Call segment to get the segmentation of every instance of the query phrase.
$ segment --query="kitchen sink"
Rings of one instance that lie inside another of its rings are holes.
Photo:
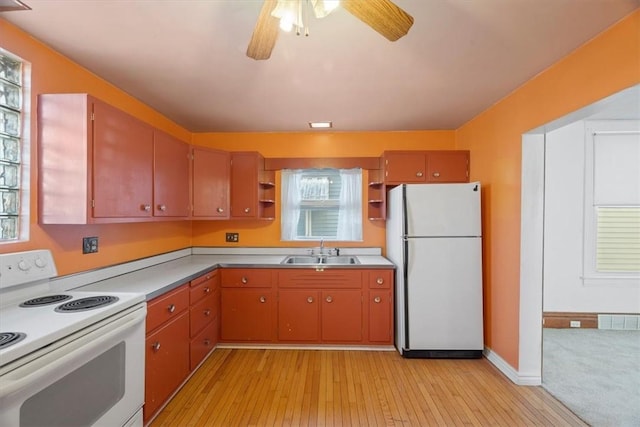
[[[328,256],[322,255],[312,256],[297,255],[286,257],[280,264],[307,265],[315,265],[319,264],[330,265],[351,265],[360,264],[360,263],[356,256]]]

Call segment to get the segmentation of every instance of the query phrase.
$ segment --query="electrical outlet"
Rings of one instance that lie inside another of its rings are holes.
[[[226,242],[231,242],[235,243],[239,242],[239,233],[226,233]]]
[[[84,238],[83,239],[83,254],[93,253],[97,253],[98,251],[98,237],[86,237]]]
[[[574,320],[570,321],[570,327],[573,328],[580,328],[581,326],[581,321],[577,321]]]

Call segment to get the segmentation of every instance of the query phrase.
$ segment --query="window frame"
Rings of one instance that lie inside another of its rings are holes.
[[[18,139],[20,148],[19,160],[16,164],[18,165],[18,198],[17,231],[17,235],[13,238],[5,239],[0,237],[0,245],[13,244],[28,241],[30,236],[30,209],[31,187],[30,188],[31,167],[31,64],[23,58],[1,47],[0,48],[0,55],[8,58],[21,64],[21,81],[19,85],[21,90],[21,101],[19,110],[7,107],[10,110],[19,112],[20,120],[18,135],[13,137]],[[2,79],[13,84],[16,84],[7,79]]]
[[[349,169],[358,169],[360,176],[359,196],[360,206],[360,240],[343,240],[338,238],[338,229],[339,225],[336,226],[336,236],[325,236],[309,235],[308,232],[311,227],[308,223],[310,220],[310,213],[313,208],[322,208],[335,211],[339,216],[340,204],[340,196],[336,199],[300,199],[299,206],[301,209],[300,217],[298,221],[298,228],[300,223],[303,219],[307,224],[305,230],[305,236],[297,233],[294,239],[285,238],[283,225],[286,220],[287,213],[285,212],[288,204],[284,199],[285,195],[281,194],[281,230],[280,235],[281,241],[298,242],[323,240],[328,241],[338,241],[361,242],[364,231],[363,227],[362,218],[364,210],[364,191],[362,187],[363,169],[359,167]],[[289,170],[294,173],[300,173],[300,175],[315,175],[320,176],[335,175],[339,175],[344,168],[300,168]],[[286,178],[282,172],[281,180]]]
[[[606,271],[597,271],[598,212],[598,208],[624,208],[640,206],[632,203],[627,203],[623,200],[615,203],[597,203],[595,199],[596,158],[595,149],[597,135],[634,134],[640,135],[639,120],[617,120],[615,121],[589,121],[585,122],[584,194],[583,249],[583,275],[582,279],[585,286],[640,286],[640,272]]]

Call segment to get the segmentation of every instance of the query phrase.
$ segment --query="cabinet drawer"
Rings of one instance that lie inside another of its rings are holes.
[[[362,288],[362,271],[350,269],[335,269],[334,268],[321,270],[307,269],[295,269],[278,271],[278,285],[285,288],[296,287],[331,288]]]
[[[213,273],[207,273],[207,274],[191,281],[190,284],[190,304],[192,305],[212,294],[213,294],[216,289],[217,274]]]
[[[268,269],[223,269],[221,272],[221,283],[222,287],[272,287],[272,270]]]
[[[190,336],[193,337],[197,334],[218,315],[218,310],[216,304],[219,299],[219,293],[214,293],[203,299],[190,308]]]
[[[391,288],[393,281],[393,270],[375,270],[368,273],[368,287],[371,289],[387,289]]]
[[[215,347],[217,343],[219,324],[217,317],[214,321],[209,324],[195,337],[191,340],[190,347],[190,369],[193,371],[198,365]]]
[[[182,312],[186,310],[189,306],[189,287],[185,284],[174,290],[156,298],[150,301],[147,306],[146,331],[152,331],[166,321],[176,317]]]

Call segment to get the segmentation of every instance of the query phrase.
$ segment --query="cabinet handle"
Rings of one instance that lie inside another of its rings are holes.
[[[158,205],[158,210],[162,211],[166,211],[166,205],[162,204],[160,205]]]
[[[440,173],[438,172],[434,172],[432,175],[435,177],[440,177]]]
[[[265,296],[261,296],[259,299],[260,304],[261,303],[265,303],[266,302],[266,298]]]
[[[248,279],[247,278],[243,276],[241,279],[241,281],[243,284],[247,284],[248,283]]]
[[[152,344],[152,348],[154,352],[160,351],[159,350],[161,346],[162,345],[158,342],[154,342],[156,343]]]
[[[210,309],[206,309],[205,311],[204,309],[204,316],[208,317],[211,313],[211,310]]]
[[[380,303],[381,302],[381,298],[378,296],[377,295],[374,299],[375,304],[376,303]]]
[[[212,291],[211,290],[209,287],[205,287],[204,289],[204,293],[207,294],[208,294]]]
[[[382,285],[384,283],[384,279],[382,277],[378,277],[376,281],[376,282],[378,285]]]
[[[205,277],[206,281],[207,280],[211,279],[211,275],[207,274]]]
[[[174,312],[176,307],[175,306],[174,304],[170,304],[167,308],[169,313],[173,313]]]
[[[326,302],[329,303],[331,303],[333,300],[332,296],[327,296],[326,298]]]
[[[423,176],[423,172],[417,172],[416,175],[417,177],[421,177]]]
[[[244,208],[244,212],[247,213],[251,212],[250,211],[250,208],[248,207],[246,208]]]
[[[218,213],[223,213],[224,211],[224,209],[220,207],[219,207],[216,209]]]
[[[205,339],[204,341],[204,345],[208,347],[209,345],[210,347],[211,341],[209,339]]]
[[[144,204],[140,206],[141,210],[148,212],[151,210],[151,206],[148,204]]]
[[[310,296],[307,298],[307,302],[309,303],[313,303],[314,299],[312,296]]]

